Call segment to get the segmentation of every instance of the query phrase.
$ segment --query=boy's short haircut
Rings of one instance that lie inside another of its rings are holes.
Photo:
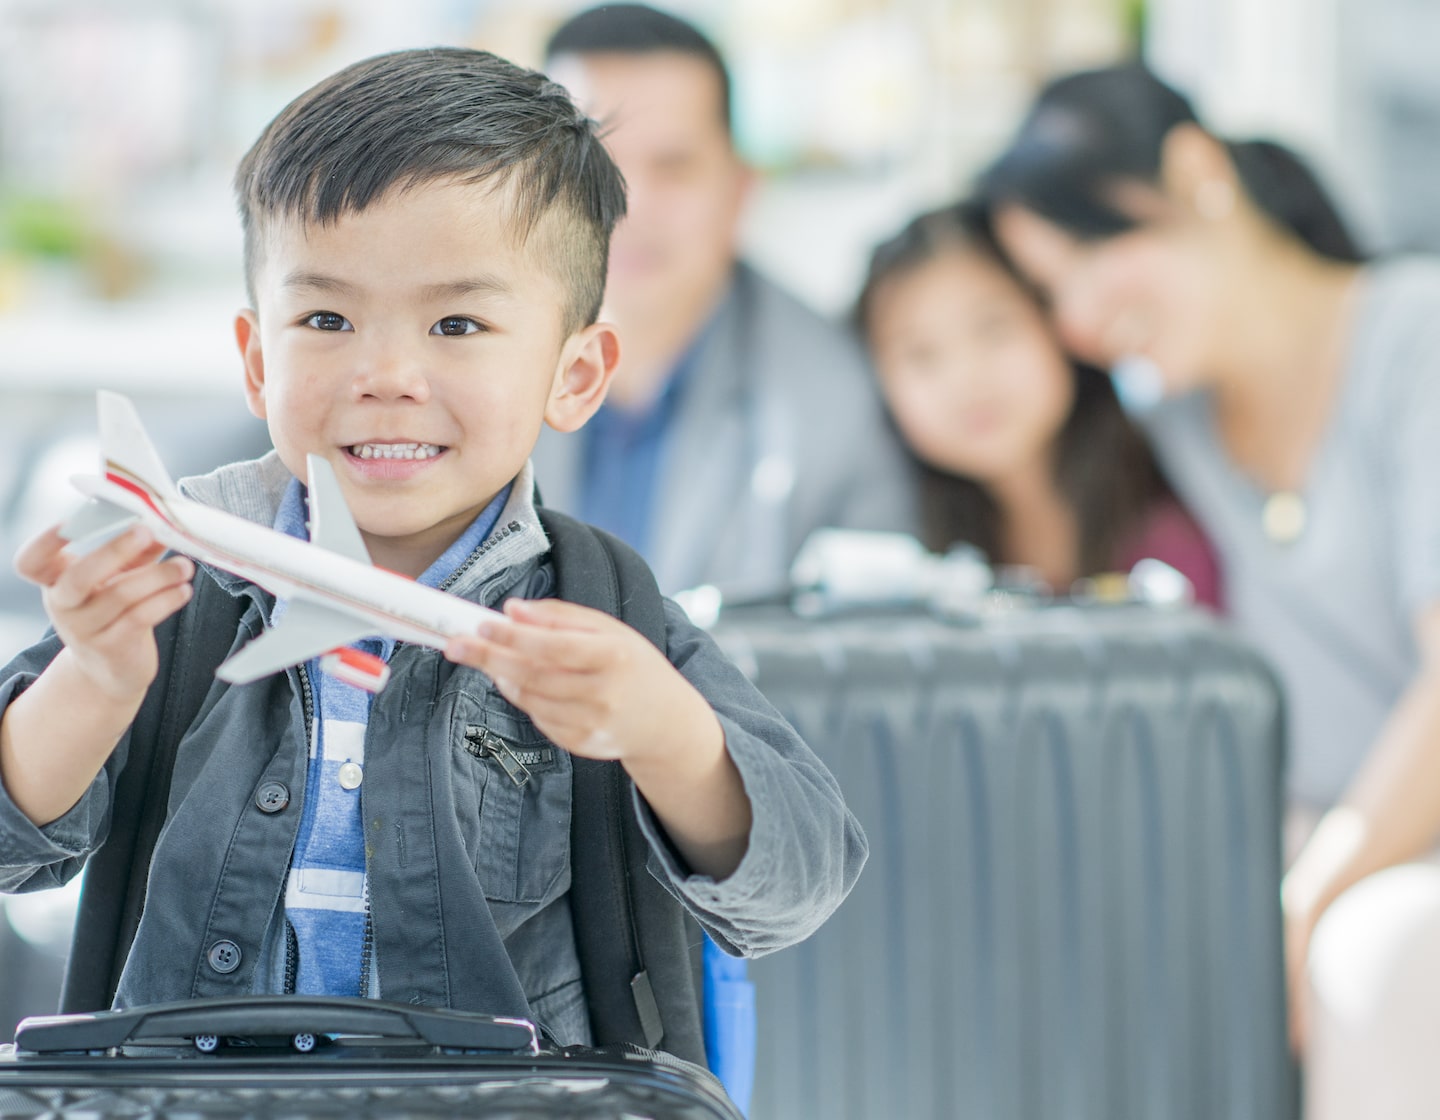
[[[253,305],[267,222],[280,218],[321,226],[363,210],[394,188],[403,189],[443,178],[514,188],[513,228],[522,243],[553,212],[541,249],[554,259],[554,272],[569,292],[565,315],[566,334],[596,321],[603,297],[610,234],[625,211],[624,181],[600,140],[596,124],[577,108],[567,91],[538,72],[526,70],[486,52],[457,47],[399,51],[360,61],[336,73],[296,98],[271,121],[238,166],[235,185],[243,230],[246,286]]]
[[[715,44],[693,25],[677,17],[642,4],[604,4],[578,13],[555,30],[546,44],[545,55],[547,61],[561,55],[613,54],[644,54],[665,51],[676,52],[696,58],[714,70],[719,86],[722,121],[728,133],[732,130],[731,82],[726,64]]]

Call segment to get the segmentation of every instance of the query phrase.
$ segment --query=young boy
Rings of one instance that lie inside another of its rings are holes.
[[[177,748],[165,826],[154,851],[144,912],[118,984],[117,1005],[260,992],[355,994],[536,1018],[563,1044],[590,1036],[569,900],[571,756],[619,760],[632,780],[652,871],[728,951],[752,956],[805,938],[845,896],[865,858],[865,840],[824,766],[674,604],[665,604],[666,654],[611,616],[557,600],[528,457],[543,422],[564,432],[580,427],[601,403],[618,358],[618,337],[598,316],[610,232],[624,210],[623,184],[593,128],[559,86],[480,51],[441,49],[395,53],[353,65],[294,100],[264,131],[237,173],[251,306],[235,320],[249,407],[268,422],[275,452],[181,484],[190,496],[303,537],[305,455],[331,462],[374,563],[504,610],[504,617],[443,652],[382,640],[363,643],[390,661],[391,682],[374,700],[308,666],[243,686],[217,685]],[[139,529],[77,557],[52,528],[21,549],[16,569],[40,586],[55,633],[0,673],[0,889],[39,889],[67,881],[106,837],[112,796],[143,699],[170,671],[154,628],[192,600],[192,581],[212,581],[245,603],[238,643],[273,622],[286,605],[238,577],[169,556]],[[519,750],[530,778],[517,782],[498,761]]]

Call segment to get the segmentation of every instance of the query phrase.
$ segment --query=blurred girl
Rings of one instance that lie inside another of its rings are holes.
[[[1228,145],[1202,129],[1186,101],[1137,65],[1068,76],[1043,91],[1010,148],[986,175],[983,187],[1003,249],[1045,296],[1069,350],[1163,397],[1146,420],[1168,475],[1217,545],[1232,616],[1279,669],[1289,698],[1291,823],[1302,836],[1319,820],[1287,874],[1283,891],[1294,1043],[1311,1045],[1306,1094],[1309,1116],[1433,1116],[1440,1078],[1433,1056],[1440,1034],[1440,869],[1404,864],[1429,852],[1440,833],[1440,263],[1418,259],[1364,264],[1317,183],[1296,158],[1274,145]]]
[[[1218,597],[1216,569],[1204,537],[1171,496],[1141,436],[1124,416],[1107,375],[1067,359],[1034,297],[1004,265],[978,210],[963,204],[922,214],[875,251],[857,309],[857,323],[868,345],[891,416],[920,468],[923,542],[934,552],[960,541],[975,544],[994,564],[1030,567],[1061,594],[1081,577],[1127,570],[1143,556],[1164,560],[1191,579],[1198,600],[1214,606]]]

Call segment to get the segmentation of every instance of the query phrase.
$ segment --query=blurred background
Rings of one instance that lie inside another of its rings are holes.
[[[134,395],[177,476],[263,450],[266,434],[244,407],[230,324],[242,302],[239,231],[230,192],[231,169],[265,122],[299,91],[350,61],[388,49],[444,43],[482,47],[536,66],[548,31],[581,4],[549,0],[409,0],[404,5],[356,0],[0,0],[0,554],[0,652],[5,658],[38,635],[43,624],[35,594],[10,574],[9,558],[26,534],[60,517],[75,501],[67,475],[92,469],[93,391],[102,386]],[[763,175],[744,235],[746,256],[822,310],[839,316],[850,306],[872,245],[914,211],[952,197],[1003,143],[1036,86],[1055,72],[1138,55],[1194,98],[1203,118],[1231,137],[1267,135],[1287,142],[1317,166],[1369,248],[1440,247],[1440,209],[1428,204],[1424,185],[1439,180],[1440,76],[1431,45],[1440,39],[1440,6],[1418,0],[745,0],[663,4],[709,31],[733,69],[738,145]],[[40,913],[18,917],[18,935],[40,944],[57,940]]]
[[[0,650],[14,650],[35,631],[33,597],[9,575],[8,558],[26,531],[55,518],[71,497],[65,479],[89,454],[90,393],[101,385],[137,396],[177,473],[191,473],[265,445],[262,429],[244,410],[229,323],[241,303],[240,242],[229,186],[232,167],[264,123],[297,92],[349,61],[388,49],[442,43],[481,46],[537,66],[547,32],[581,4],[551,0],[414,0],[404,5],[348,0],[0,0],[0,552]],[[746,256],[824,311],[841,314],[854,296],[870,247],[907,215],[963,189],[971,173],[1002,144],[1035,86],[1053,72],[1138,54],[1195,98],[1202,116],[1233,136],[1266,134],[1287,141],[1319,168],[1372,248],[1440,244],[1440,219],[1419,186],[1439,174],[1440,147],[1422,143],[1440,127],[1440,72],[1423,58],[1440,29],[1440,9],[1421,0],[892,0],[694,0],[669,6],[709,31],[727,56],[735,76],[738,144],[763,175],[745,232]]]

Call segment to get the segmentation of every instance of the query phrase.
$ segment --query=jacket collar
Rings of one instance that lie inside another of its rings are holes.
[[[499,586],[498,576],[509,569],[518,569],[516,579],[526,576],[550,547],[535,508],[533,468],[528,461],[516,478],[509,497],[490,535],[466,558],[444,589],[463,598],[478,598],[492,584]],[[274,450],[258,459],[229,464],[205,475],[181,479],[178,485],[183,496],[270,528],[292,476]],[[235,595],[254,585],[237,575],[209,568],[217,581]],[[516,581],[504,581],[506,587]]]

